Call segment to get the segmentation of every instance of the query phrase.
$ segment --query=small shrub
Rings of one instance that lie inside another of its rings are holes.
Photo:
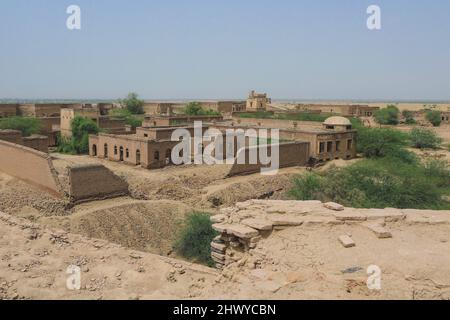
[[[175,246],[178,253],[185,258],[194,260],[209,266],[213,266],[214,263],[211,257],[211,253],[210,244],[214,237],[219,234],[212,228],[212,224],[210,220],[210,216],[206,213],[198,212],[194,212],[187,217],[186,223],[180,234],[180,236]]]
[[[144,114],[143,105],[144,107],[144,101],[139,99],[138,94],[131,92],[133,93],[129,93],[125,99],[119,100],[119,103],[124,107],[132,114]]]
[[[379,110],[375,112],[374,116],[376,121],[380,124],[389,125],[397,125],[399,122],[399,109],[394,105],[388,105],[387,107]]]
[[[414,115],[412,111],[407,110],[403,110],[405,111],[402,111],[402,115],[405,120],[405,123],[408,124],[416,124],[416,120],[414,119]]]
[[[425,148],[430,148],[434,149],[439,148],[440,144],[442,143],[442,139],[437,135],[435,131],[430,129],[424,128],[413,128],[410,134],[410,136],[412,143],[413,147],[422,149]]]
[[[314,173],[306,173],[302,175],[295,178],[293,183],[294,187],[288,192],[290,196],[297,200],[317,200],[318,194],[322,188],[322,180],[320,176]]]
[[[439,111],[435,110],[427,110],[425,116],[428,121],[435,127],[439,127],[440,126],[442,121],[441,114]]]
[[[21,131],[23,136],[26,137],[35,134],[39,133],[42,125],[39,119],[25,117],[15,116],[13,117],[9,117],[0,119],[0,129],[8,129]]]
[[[220,113],[216,111],[210,110],[204,110],[199,102],[189,102],[184,109],[184,113],[188,115],[220,115]]]
[[[62,153],[75,154],[87,154],[89,151],[89,134],[98,134],[99,129],[96,123],[90,119],[78,116],[76,116],[71,123],[72,135],[71,139],[62,138],[60,135],[57,142],[57,151]]]
[[[133,115],[128,109],[122,108],[124,109],[115,109],[111,110],[109,114],[112,118],[125,120],[125,123],[133,128],[141,127],[143,122],[142,118],[136,115]]]

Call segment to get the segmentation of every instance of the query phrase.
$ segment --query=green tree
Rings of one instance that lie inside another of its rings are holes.
[[[439,148],[440,144],[442,143],[442,139],[438,136],[434,130],[425,128],[413,128],[410,134],[411,140],[413,147],[422,149],[425,148],[430,148],[435,149]]]
[[[288,194],[292,197],[297,200],[317,200],[318,195],[323,187],[322,183],[323,183],[322,179],[319,175],[312,173],[306,173],[295,178],[294,179],[294,187],[289,190]]]
[[[119,103],[125,108],[132,114],[144,114],[143,105],[144,107],[144,101],[139,99],[137,93],[131,92],[133,93],[129,93],[125,99],[119,100]]]
[[[194,212],[187,217],[186,223],[179,236],[179,238],[175,245],[176,251],[182,256],[188,259],[191,259],[210,266],[215,265],[211,257],[211,253],[210,244],[214,238],[218,234],[212,227],[209,214],[201,212]]]
[[[439,111],[435,110],[427,110],[425,116],[428,121],[435,127],[439,127],[440,126],[442,121],[441,114]]]
[[[394,105],[388,105],[387,107],[379,110],[375,112],[374,116],[376,121],[380,124],[391,125],[397,125],[399,122],[399,109]]]
[[[398,130],[387,128],[370,128],[360,127],[358,130],[357,146],[358,152],[362,153],[366,157],[370,158],[375,157],[386,157],[386,156],[398,154],[398,150],[403,149],[408,143],[408,134],[402,132]]]
[[[40,119],[32,118],[15,116],[13,117],[9,117],[0,119],[0,129],[8,129],[21,131],[23,136],[27,137],[28,136],[39,133],[42,126]]]
[[[89,151],[89,134],[96,134],[100,131],[97,125],[93,120],[79,116],[77,116],[72,120],[71,125],[72,135],[71,139],[59,138],[57,150],[62,153],[79,154],[87,154]]]
[[[204,110],[199,102],[189,102],[184,109],[184,113],[188,115],[220,115],[220,113],[212,110]]]
[[[125,123],[129,125],[134,128],[141,127],[142,125],[143,119],[142,121],[142,116],[137,115],[133,115],[128,109],[112,109],[109,114],[112,118],[125,120]]]

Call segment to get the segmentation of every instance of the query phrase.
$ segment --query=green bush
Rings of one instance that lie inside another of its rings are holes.
[[[132,114],[144,114],[143,105],[144,107],[144,101],[138,98],[138,94],[134,93],[129,93],[125,99],[119,100],[119,103],[124,107]]]
[[[210,243],[218,233],[212,228],[212,224],[210,220],[210,215],[202,212],[194,212],[187,217],[186,223],[180,234],[179,239],[175,246],[177,252],[184,257],[204,264],[209,266],[213,266],[214,262],[211,257]]]
[[[189,102],[184,109],[184,114],[191,115],[220,115],[220,113],[212,110],[204,110],[199,102]]]
[[[405,120],[405,123],[408,124],[416,124],[416,120],[414,119],[414,115],[412,111],[407,110],[403,110],[405,111],[402,111],[402,115]]]
[[[399,109],[394,105],[388,105],[387,107],[379,110],[375,112],[374,116],[376,121],[380,124],[389,125],[397,125],[399,122]]]
[[[440,126],[442,121],[441,114],[439,111],[433,110],[428,110],[427,109],[425,117],[433,126],[438,127]]]
[[[141,127],[142,125],[143,120],[142,120],[141,116],[133,115],[128,109],[122,108],[124,109],[112,109],[109,114],[112,118],[124,120],[126,124],[131,126],[133,128]]]
[[[387,128],[370,128],[360,127],[358,131],[357,148],[360,153],[369,158],[376,157],[384,157],[393,154],[397,154],[399,149],[404,148],[408,143],[408,134],[402,132],[398,130]]]
[[[98,134],[99,129],[96,123],[90,119],[78,116],[77,116],[72,120],[71,125],[72,135],[71,139],[66,139],[61,137],[60,136],[58,140],[57,151],[61,153],[76,154],[85,154],[89,153],[89,134]]]
[[[362,208],[382,208],[389,207],[427,209],[449,209],[449,204],[442,200],[442,195],[446,194],[450,187],[449,170],[447,165],[435,163],[424,165],[417,163],[408,163],[388,158],[380,159],[363,160],[345,168],[333,168],[320,175],[316,174],[312,181],[321,181],[320,188],[315,187],[311,189],[311,194],[305,194],[304,184],[294,182],[294,187],[289,193],[293,198],[301,200],[305,198],[326,201],[335,201],[349,207]]]
[[[274,114],[270,112],[263,112],[261,111],[259,112],[240,113],[237,115],[241,118],[247,118],[270,119],[286,120],[297,121],[309,121],[322,122],[332,115],[330,114],[320,114],[304,112],[294,113],[288,113]]]
[[[28,136],[39,133],[42,126],[40,119],[32,118],[15,116],[13,117],[9,117],[0,119],[0,129],[8,129],[21,131],[23,136],[27,137]]]
[[[440,144],[442,143],[442,139],[438,136],[434,130],[425,128],[413,128],[411,131],[410,136],[413,147],[422,149],[425,148],[430,148],[434,149],[439,148]]]
[[[315,200],[315,199],[321,191],[323,186],[323,181],[322,177],[316,174],[312,173],[305,173],[305,174],[295,177],[293,183],[294,187],[287,192],[292,197],[298,200]]]

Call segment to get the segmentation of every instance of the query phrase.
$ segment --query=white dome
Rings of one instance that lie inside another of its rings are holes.
[[[352,125],[349,119],[339,116],[333,116],[328,118],[324,121],[324,125],[331,126],[347,126]]]

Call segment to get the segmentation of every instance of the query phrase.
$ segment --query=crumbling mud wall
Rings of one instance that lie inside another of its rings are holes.
[[[57,197],[61,197],[60,188],[56,172],[53,166],[50,156],[46,153],[41,152],[24,146],[0,140],[0,171],[29,183]]]
[[[308,163],[309,157],[309,149],[310,145],[309,142],[291,142],[279,144],[279,168],[295,166],[304,166]],[[247,147],[239,150],[235,159],[235,162],[230,170],[228,176],[232,176],[253,173],[258,172],[264,167],[270,167],[270,165],[262,165],[259,160],[259,155],[258,158],[258,163],[254,164],[248,164],[249,160],[249,155],[252,148],[258,148],[256,147]],[[238,164],[237,161],[242,155],[242,153],[245,153],[246,164]],[[271,149],[272,148],[268,147],[269,151],[269,156],[271,153]]]
[[[112,198],[129,194],[127,183],[104,166],[96,164],[88,164],[84,165],[77,165],[68,168],[69,180],[70,187],[69,194],[71,202],[76,203],[109,198]]]

